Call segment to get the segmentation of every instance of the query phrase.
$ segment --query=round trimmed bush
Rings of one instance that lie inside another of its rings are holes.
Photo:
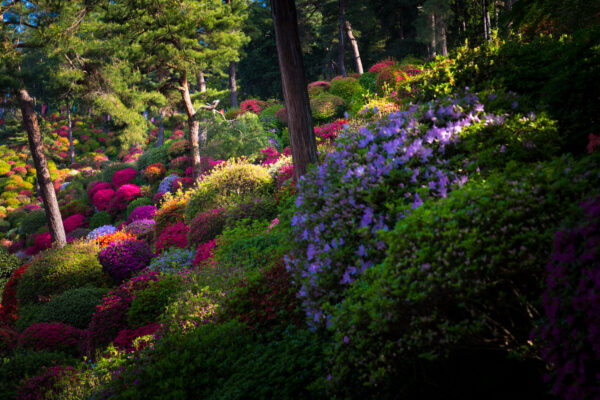
[[[363,89],[361,85],[356,79],[351,77],[335,79],[331,82],[329,93],[342,98],[346,104],[350,104],[354,100],[361,100],[361,96],[363,92]]]
[[[70,289],[59,295],[54,297],[47,303],[43,305],[34,318],[35,322],[58,322],[70,325],[80,329],[86,329],[89,324],[98,304],[102,303],[102,298],[107,292],[106,288],[84,287],[82,288]]]
[[[333,119],[342,117],[345,110],[345,105],[344,101],[341,97],[330,94],[322,94],[310,100],[310,106],[312,113],[312,115],[316,122],[326,122]]]
[[[130,184],[137,175],[137,171],[133,168],[126,168],[115,172],[112,178],[112,183],[114,188],[118,189],[124,185]]]
[[[175,272],[187,268],[191,269],[193,265],[192,262],[193,261],[195,252],[191,249],[171,248],[162,253],[161,255],[153,259],[148,267],[148,270],[163,272]]]
[[[89,199],[93,199],[94,195],[100,190],[112,189],[112,185],[108,182],[94,181],[89,184],[87,190],[87,194]]]
[[[100,249],[98,245],[92,241],[87,243],[83,242],[78,242],[68,245],[63,248],[50,250],[34,260],[23,274],[17,288],[17,298],[21,304],[27,304],[36,303],[60,294],[67,290],[90,285],[99,287],[106,284],[102,271],[102,267],[98,261],[97,256]]]
[[[258,198],[236,205],[226,211],[226,226],[230,227],[235,225],[239,221],[243,219],[260,220],[272,220],[276,217],[278,212],[277,205],[274,199],[269,197],[265,197],[261,198]],[[192,230],[194,225],[192,224]]]
[[[98,256],[103,271],[116,281],[120,282],[131,277],[134,273],[143,269],[148,265],[154,254],[146,242],[134,240],[126,240],[113,243],[103,249]]]
[[[80,343],[84,333],[83,331],[72,326],[61,323],[35,323],[26,329],[19,337],[18,347],[32,349],[38,351],[42,350],[51,351],[58,351],[75,356],[80,355]]]
[[[140,187],[136,185],[132,184],[125,184],[120,186],[115,195],[114,202],[111,206],[113,206],[120,211],[125,210],[130,203],[137,198],[141,197]]]
[[[271,194],[274,190],[272,178],[267,169],[261,166],[249,164],[245,161],[239,161],[216,166],[212,173],[202,180],[192,194],[185,211],[185,220],[191,222],[199,212],[224,207],[229,207],[242,202]]]
[[[45,212],[42,208],[31,212],[25,215],[21,222],[19,230],[21,234],[26,235],[31,234],[35,232],[39,229],[47,224],[47,220]]]
[[[93,230],[102,226],[106,225],[110,225],[112,222],[112,218],[110,214],[108,212],[104,211],[100,211],[98,212],[93,214],[91,218],[90,219],[89,228]]]
[[[16,256],[9,253],[5,247],[0,246],[0,293],[2,292],[6,283],[10,278],[15,270],[18,269],[21,263],[20,259]]]
[[[136,291],[135,296],[127,312],[127,319],[129,327],[136,328],[144,326],[156,321],[165,308],[178,292],[182,282],[182,277],[178,275],[168,275],[155,282],[150,282],[146,288]]]
[[[135,209],[138,207],[148,205],[153,205],[153,203],[151,199],[147,197],[142,197],[132,201],[127,207],[126,209],[125,216],[128,217],[131,213]]]
[[[155,227],[155,221],[152,219],[143,219],[134,221],[129,224],[124,228],[125,232],[136,235],[140,239],[147,239],[150,241],[152,241],[154,235]]]
[[[135,221],[145,219],[153,219],[157,211],[156,207],[152,205],[144,205],[136,208],[132,211],[127,220],[128,224]]]
[[[116,193],[113,189],[109,188],[108,189],[104,189],[96,191],[93,196],[92,201],[93,205],[99,210],[102,211],[107,210],[114,198]]]
[[[63,220],[63,224],[65,232],[66,233],[68,234],[78,228],[84,227],[86,223],[85,220],[85,216],[81,214],[75,214]]]
[[[189,227],[182,222],[177,223],[169,226],[162,232],[157,241],[156,246],[156,250],[159,254],[166,249],[172,247],[176,247],[183,248],[187,247],[188,242],[187,235],[189,231]]]
[[[201,243],[207,242],[213,239],[220,234],[221,234],[225,225],[227,214],[225,209],[220,208],[220,209],[211,210],[199,213],[192,221],[188,235],[188,242],[190,246],[194,247]]]

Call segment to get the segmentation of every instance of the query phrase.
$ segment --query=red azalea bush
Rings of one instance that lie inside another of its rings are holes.
[[[14,330],[8,327],[0,327],[0,357],[4,357],[12,352],[16,346],[18,342],[18,333]]]
[[[84,331],[69,325],[61,323],[34,323],[26,329],[21,335],[18,342],[18,346],[24,348],[29,348],[38,351],[42,350],[53,351],[60,351],[78,356],[80,342],[83,337]]]
[[[347,119],[338,119],[336,121],[322,125],[321,127],[315,127],[314,130],[317,140],[324,141],[331,141],[335,139],[340,131],[343,129],[345,124],[347,124]]]
[[[171,201],[165,202],[162,206],[157,212],[155,216],[155,225],[156,237],[159,237],[163,231],[168,226],[180,222],[184,221],[184,215],[186,206],[186,202],[184,200],[174,199],[169,200]]]
[[[294,178],[294,168],[292,164],[288,164],[290,165],[285,165],[281,167],[278,171],[277,176],[277,188],[279,191],[283,185],[283,184],[289,180]]]
[[[228,297],[224,305],[222,317],[224,320],[235,319],[245,323],[253,328],[265,328],[274,325],[288,326],[292,324],[300,327],[305,317],[296,296],[297,289],[291,282],[291,278],[283,263],[279,263],[256,274],[245,277],[233,290]]]
[[[98,181],[93,181],[88,185],[87,190],[87,194],[89,199],[93,199],[95,193],[99,191],[99,190],[112,189],[111,183]]]
[[[12,273],[12,275],[7,282],[2,293],[2,301],[0,305],[0,325],[12,326],[18,318],[17,307],[16,288],[20,279],[25,271],[29,266],[28,264],[24,264]]]
[[[284,125],[287,125],[288,121],[287,111],[286,108],[282,108],[276,112],[276,117],[279,122]]]
[[[554,244],[554,252],[547,266],[547,287],[543,295],[542,301],[545,313],[545,320],[540,332],[541,354],[552,368],[546,378],[551,381],[554,394],[562,398],[583,400],[600,398],[600,383],[597,365],[600,356],[600,195],[581,204],[585,215],[580,225],[573,229],[565,229],[556,233]]]
[[[60,391],[62,387],[71,385],[75,386],[79,381],[78,374],[74,368],[70,366],[55,366],[53,367],[45,368],[41,374],[29,378],[21,382],[17,388],[17,394],[16,398],[20,400],[43,400],[51,398],[55,398],[56,390]]]
[[[196,267],[201,266],[205,266],[214,267],[214,251],[218,244],[216,238],[207,242],[198,245],[196,255],[193,261],[193,266]]]
[[[329,89],[330,85],[330,83],[326,81],[316,81],[308,84],[308,88],[319,87],[323,88],[325,90]]]
[[[395,66],[397,62],[391,58],[387,58],[389,59],[382,60],[372,66],[368,71],[368,72],[373,73],[378,73],[383,69],[391,66]]]
[[[102,189],[95,192],[92,199],[93,204],[98,210],[102,211],[107,210],[112,201],[116,194],[116,192],[112,189]]]
[[[245,112],[251,112],[255,114],[260,114],[264,108],[264,107],[268,104],[264,101],[253,99],[249,99],[244,101],[240,104],[240,106],[241,110]]]
[[[130,183],[137,175],[137,171],[133,168],[127,168],[116,172],[115,173],[112,178],[112,183],[114,187],[118,189],[122,186]]]
[[[219,208],[200,213],[192,220],[188,236],[188,243],[191,245],[207,242],[213,239],[220,234],[221,234],[225,225],[227,215],[225,209]]]
[[[171,160],[169,164],[169,169],[174,170],[183,170],[190,166],[191,166],[191,158],[188,156],[180,156]]]
[[[159,273],[155,271],[148,271],[140,275],[134,277],[120,285],[119,288],[108,293],[103,299],[102,303],[98,305],[87,330],[86,347],[86,351],[88,355],[93,355],[95,350],[100,347],[108,344],[113,341],[120,331],[127,328],[127,312],[133,300],[135,291],[143,289],[148,287],[150,282],[159,280]]]
[[[126,209],[129,204],[134,200],[142,196],[141,191],[139,186],[132,184],[125,184],[118,189],[114,197],[109,205],[108,209],[111,214],[117,214],[122,211]]]
[[[262,160],[262,165],[267,165],[272,164],[277,162],[280,156],[280,153],[273,147],[271,146],[261,150],[263,161]]]
[[[600,148],[600,135],[595,135],[590,133],[588,139],[589,139],[587,147],[588,153],[592,153],[593,152],[598,148]]]
[[[189,150],[189,144],[187,140],[179,140],[177,141],[172,143],[168,150],[168,155],[172,158],[178,157],[186,154]]]
[[[152,164],[146,167],[144,171],[144,175],[147,180],[151,183],[157,182],[163,178],[166,174],[166,170],[165,166],[161,163],[155,163],[157,164]]]
[[[398,89],[402,81],[406,79],[406,74],[394,66],[389,66],[381,69],[377,76],[376,85],[378,93],[383,94],[384,92],[384,87],[394,91]]]
[[[63,224],[65,231],[66,234],[70,233],[76,229],[83,227],[86,225],[85,220],[85,216],[81,214],[75,214],[63,220]]]
[[[119,332],[113,343],[117,349],[122,350],[129,352],[142,349],[145,345],[134,347],[134,340],[140,337],[150,335],[154,335],[158,331],[161,326],[159,323],[154,323],[134,329],[124,329]]]
[[[188,241],[187,236],[190,229],[187,225],[182,222],[178,222],[167,227],[160,235],[157,241],[156,246],[156,250],[159,255],[162,251],[171,247],[176,247],[183,248],[187,247]]]
[[[131,240],[127,240],[114,243],[106,247],[99,253],[98,258],[104,272],[116,281],[120,282],[131,277],[134,273],[143,269],[147,266],[154,255],[148,245],[145,241]]]

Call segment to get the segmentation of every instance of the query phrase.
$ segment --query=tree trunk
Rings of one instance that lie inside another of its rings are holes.
[[[34,111],[33,101],[26,89],[22,88],[18,94],[23,120],[28,137],[29,145],[36,170],[37,180],[38,181],[52,240],[59,249],[66,245],[66,237],[61,215],[56,195],[44,153],[42,139],[38,124],[37,118]]]
[[[70,159],[72,164],[76,163],[75,162],[75,155],[73,139],[72,122],[69,102],[67,99],[66,103],[67,107],[68,129],[69,151]]]
[[[180,89],[184,101],[185,109],[188,118],[189,138],[189,145],[192,159],[193,177],[195,180],[199,179],[202,173],[200,154],[199,131],[199,122],[195,118],[196,113],[193,106],[190,96],[189,85],[186,74],[184,74],[180,81],[181,85]]]
[[[491,29],[491,21],[489,8],[485,7],[487,8],[486,16],[486,23],[487,29],[488,31],[487,36],[490,41],[492,40]]]
[[[358,46],[357,41],[353,34],[350,22],[346,20],[345,23],[346,32],[350,41],[353,52],[354,57],[358,74],[362,75],[364,72]]]
[[[294,0],[272,0],[272,9],[282,84],[283,93],[287,111],[290,140],[296,181],[307,172],[309,164],[316,162],[317,157],[316,150],[316,142],[313,128],[307,88],[304,71],[298,30],[296,9]]]
[[[156,147],[161,147],[164,143],[164,125],[163,121],[165,113],[164,109],[163,111],[160,111],[159,124],[158,135],[156,145]]]
[[[198,75],[198,89],[200,93],[206,92],[207,88],[206,87],[206,83],[204,75],[202,71],[200,71]]]
[[[487,17],[487,0],[482,0],[482,7],[483,23],[484,35],[484,39],[487,41],[489,38],[488,34]]]
[[[431,58],[435,58],[437,54],[436,32],[436,22],[435,13],[432,12],[431,17],[431,28],[432,32],[431,35],[430,56]]]
[[[344,4],[344,0],[339,0],[339,35],[338,60],[338,64],[340,72],[343,77],[347,77],[344,60],[344,30],[345,22],[344,10],[345,6]]]
[[[231,60],[229,67],[229,77],[230,99],[230,108],[237,108],[238,106],[237,86],[236,79],[236,62]]]
[[[440,28],[440,42],[442,54],[444,57],[448,57],[447,42],[447,35],[444,18],[440,17],[438,17],[439,24]]]

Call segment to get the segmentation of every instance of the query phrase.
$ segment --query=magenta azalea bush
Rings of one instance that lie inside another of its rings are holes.
[[[53,366],[45,369],[39,374],[21,382],[17,388],[17,394],[16,398],[20,400],[45,400],[51,398],[55,398],[56,391],[65,385],[69,383],[76,385],[79,380],[77,372],[72,366]]]
[[[116,193],[113,189],[108,188],[106,189],[102,189],[95,192],[92,199],[93,204],[98,210],[102,211],[107,210],[109,206],[114,198]]]
[[[35,323],[27,328],[21,335],[18,343],[19,347],[33,349],[37,351],[43,350],[54,351],[61,351],[75,355],[79,354],[79,348],[84,332],[81,330],[72,326],[61,323]]]
[[[222,233],[226,220],[226,210],[222,208],[219,208],[199,213],[192,221],[188,236],[188,243],[194,246],[197,244],[207,242],[213,239],[218,235]]]
[[[166,249],[173,247],[185,248],[187,246],[188,242],[187,236],[189,231],[189,227],[181,221],[176,223],[168,226],[160,235],[157,241],[156,246],[156,250],[158,254],[162,253]]]
[[[114,243],[102,249],[98,257],[100,264],[102,265],[103,271],[116,281],[120,282],[131,277],[134,273],[143,269],[148,265],[153,256],[153,252],[146,242],[135,240],[127,240]]]
[[[143,206],[140,206],[134,209],[127,220],[128,224],[138,220],[148,219],[152,219],[155,215],[157,211],[156,207],[152,205],[147,205]]]
[[[600,359],[600,195],[581,204],[585,215],[584,222],[573,229],[565,229],[556,233],[553,253],[547,267],[546,289],[543,295],[543,306],[545,313],[545,320],[540,332],[541,355],[551,368],[545,379],[551,381],[554,394],[562,398],[573,400],[595,399],[600,398],[600,371],[597,364]]]
[[[118,189],[122,186],[130,183],[137,175],[137,171],[133,168],[127,168],[122,170],[115,172],[112,179],[112,183],[114,187]]]
[[[160,324],[155,322],[135,329],[124,329],[119,332],[117,336],[114,340],[114,344],[117,349],[122,350],[129,352],[136,350],[140,350],[144,346],[140,347],[135,347],[134,344],[135,339],[144,336],[150,335],[154,335],[158,331],[161,326]]]
[[[84,215],[80,214],[75,214],[63,220],[63,224],[66,234],[70,233],[76,229],[86,226],[85,217]]]

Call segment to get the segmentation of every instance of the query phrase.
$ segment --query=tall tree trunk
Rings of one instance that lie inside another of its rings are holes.
[[[483,23],[484,35],[484,39],[487,41],[489,38],[488,34],[487,17],[487,0],[482,0],[482,7]]]
[[[304,71],[298,30],[296,9],[294,0],[272,0],[272,10],[282,83],[283,93],[287,111],[290,140],[296,181],[306,173],[310,163],[315,163],[317,158],[316,149],[316,142],[313,128],[307,88]]]
[[[34,111],[33,101],[25,88],[19,90],[18,95],[24,124],[27,132],[30,150],[36,170],[37,180],[38,181],[52,240],[57,248],[63,248],[66,244],[66,236],[56,195],[44,153],[42,138],[39,128],[37,118]]]
[[[437,54],[436,30],[436,20],[435,13],[432,12],[431,17],[431,31],[432,31],[431,35],[430,56],[431,58],[435,58]]]
[[[486,24],[488,31],[487,36],[490,41],[492,40],[491,29],[491,21],[489,8],[485,7],[487,8],[486,16]]]
[[[195,118],[196,114],[191,99],[189,89],[189,84],[186,73],[184,74],[180,81],[181,87],[178,89],[181,91],[188,120],[189,136],[189,145],[192,159],[193,177],[195,180],[199,179],[202,173],[200,154],[199,131],[199,122]]]
[[[353,52],[354,57],[358,74],[362,75],[364,72],[362,62],[360,56],[358,44],[356,39],[353,34],[350,22],[346,20],[345,23],[346,32],[350,41]]]
[[[68,128],[69,151],[69,152],[71,163],[72,164],[76,163],[75,162],[75,155],[73,139],[72,123],[70,107],[69,101],[67,98],[66,104],[67,108]]]
[[[447,35],[445,23],[445,19],[442,17],[438,17],[439,24],[440,30],[440,42],[442,54],[445,57],[449,56],[448,55],[447,44]]]
[[[229,77],[230,99],[230,108],[237,108],[238,106],[237,86],[236,77],[236,61],[231,61],[229,65]]]
[[[159,122],[158,136],[157,138],[156,147],[161,147],[164,143],[164,124],[163,120],[164,118],[165,112],[166,111],[162,110],[160,111]]]
[[[206,84],[205,77],[203,73],[203,71],[200,71],[198,75],[198,89],[200,93],[206,92],[207,89]]]
[[[344,60],[344,32],[345,20],[344,9],[345,7],[344,0],[339,0],[339,35],[338,60],[338,64],[340,72],[344,78],[347,76]]]

